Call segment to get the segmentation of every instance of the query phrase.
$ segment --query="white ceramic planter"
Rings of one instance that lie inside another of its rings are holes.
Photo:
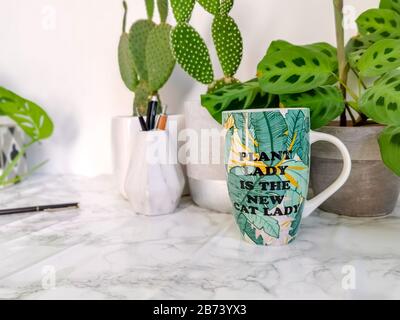
[[[114,179],[119,192],[127,200],[127,195],[125,189],[125,183],[128,171],[132,150],[136,143],[136,139],[141,130],[138,118],[136,117],[125,117],[114,117],[112,120],[112,155]],[[177,143],[179,132],[184,129],[184,115],[173,115],[168,117],[167,127],[170,141]],[[186,187],[183,194],[188,194]],[[185,172],[185,167],[183,169]]]
[[[18,154],[25,142],[25,135],[23,131],[11,121],[5,117],[0,117],[0,175],[2,175],[3,171],[14,158]],[[28,171],[28,165],[26,157],[27,156],[23,156],[13,168],[10,174],[8,175],[7,180],[15,179],[15,177],[27,175]],[[0,184],[0,188],[2,187]]]
[[[141,214],[153,216],[173,213],[176,209],[179,203],[185,183],[183,172],[176,156],[176,146],[170,143],[169,135],[169,131],[151,131],[149,132],[141,132],[136,136],[135,145],[132,149],[131,159],[127,176],[125,183],[125,191],[130,202],[135,212]]]
[[[220,133],[222,132],[222,126],[213,119],[205,108],[202,107],[199,102],[185,102],[185,118],[186,128],[189,135],[193,134],[193,139],[197,138],[199,142],[199,146],[198,150],[186,151],[187,154],[198,151],[199,159],[209,159],[211,163],[202,163],[202,161],[192,162],[187,162],[187,172],[191,195],[194,202],[200,207],[223,213],[232,213],[232,206],[229,197],[226,181],[226,176],[224,164],[224,138],[222,134],[214,142],[218,144],[216,147],[218,150],[211,148],[211,144],[205,143],[202,137],[202,130],[213,130]],[[211,160],[215,156],[214,151],[218,151],[219,155],[217,163],[212,163]],[[196,145],[190,145],[186,144],[187,148],[196,148]]]

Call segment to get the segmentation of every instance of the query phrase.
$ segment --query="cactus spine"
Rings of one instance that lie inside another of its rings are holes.
[[[237,82],[234,76],[239,66],[242,59],[243,45],[241,34],[237,25],[229,13],[234,3],[234,0],[197,0],[198,3],[207,11],[214,16],[212,27],[212,32],[213,40],[224,75],[222,79],[215,80],[214,73],[209,51],[204,41],[200,35],[189,23],[190,18],[195,4],[195,0],[171,0],[174,15],[179,24],[172,30],[171,37],[172,50],[177,61],[186,72],[198,81],[209,86],[209,93],[225,85]]]
[[[170,42],[170,31],[172,27],[166,23],[168,12],[168,0],[157,0],[157,6],[160,17],[160,24],[156,24],[153,20],[155,5],[155,0],[145,0],[147,15],[147,19],[139,20],[134,23],[131,27],[129,33],[126,33],[126,26],[127,6],[126,1],[123,1],[124,12],[123,25],[123,31],[120,40],[118,52],[120,71],[123,80],[128,89],[135,93],[134,106],[134,115],[145,115],[146,113],[149,97],[153,95],[158,95],[158,91],[163,87],[170,77],[175,65],[175,59],[172,53]]]

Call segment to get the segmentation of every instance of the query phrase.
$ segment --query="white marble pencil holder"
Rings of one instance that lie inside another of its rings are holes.
[[[167,131],[149,131],[147,132],[140,132],[135,140],[135,144],[132,148],[132,152],[127,176],[125,185],[125,189],[128,199],[136,213],[152,216],[169,214],[175,211],[181,198],[185,182],[183,172],[177,158],[177,144],[169,139]]]

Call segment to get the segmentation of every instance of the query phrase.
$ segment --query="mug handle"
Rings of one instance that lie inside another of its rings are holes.
[[[343,158],[344,165],[341,173],[337,179],[326,189],[312,199],[306,201],[305,206],[302,217],[306,218],[325,201],[330,197],[343,186],[348,179],[350,175],[351,169],[352,164],[350,155],[345,145],[337,138],[331,135],[323,133],[311,131],[310,136],[310,145],[318,141],[324,141],[329,142],[335,145],[339,150]]]

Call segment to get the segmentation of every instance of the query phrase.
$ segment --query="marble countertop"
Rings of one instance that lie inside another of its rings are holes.
[[[36,176],[17,186],[0,191],[0,204],[2,208],[46,203],[80,201],[82,209],[59,212],[0,216],[0,298],[13,299],[301,299],[345,299],[400,298],[400,206],[389,217],[374,219],[352,219],[319,212],[304,220],[297,240],[287,247],[259,247],[248,244],[242,240],[231,215],[211,212],[196,207],[189,198],[184,198],[176,214],[152,218],[133,214],[129,204],[116,193],[110,176],[88,178],[69,176]]]

